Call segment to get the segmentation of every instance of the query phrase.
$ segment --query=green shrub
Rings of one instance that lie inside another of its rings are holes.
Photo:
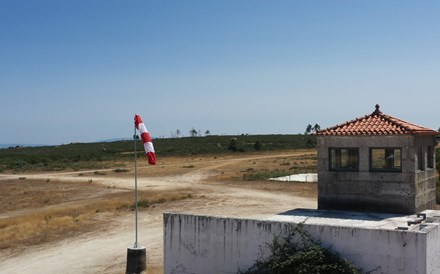
[[[139,199],[137,203],[138,207],[139,208],[148,208],[150,205],[149,201],[146,199],[141,199],[140,201]],[[136,205],[134,202],[133,204],[130,208],[132,209],[130,210],[135,210],[135,205]]]
[[[114,173],[128,172],[130,171],[128,169],[124,169],[118,168],[112,171],[116,172]]]
[[[436,203],[439,204],[440,204],[440,178],[437,178],[436,187]]]
[[[336,254],[329,249],[321,246],[319,242],[313,240],[305,230],[302,223],[294,227],[290,225],[288,235],[285,237],[276,236],[272,242],[268,246],[271,252],[270,256],[264,259],[258,259],[254,265],[244,272],[240,271],[237,273],[244,274],[302,274],[306,273],[323,274],[359,274],[363,271],[352,264],[352,263]]]
[[[254,147],[256,151],[260,151],[262,147],[262,143],[258,140],[257,140],[254,145]]]

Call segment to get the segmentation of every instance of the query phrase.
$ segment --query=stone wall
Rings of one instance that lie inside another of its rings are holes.
[[[409,214],[428,209],[432,209],[435,204],[435,169],[426,169],[422,171],[417,171],[417,149],[421,146],[435,145],[435,139],[431,136],[422,136],[400,135],[398,136],[318,136],[317,146],[318,150],[318,209],[325,209],[352,210]],[[370,149],[379,147],[400,147],[402,151],[402,172],[370,172]],[[330,147],[359,147],[359,171],[329,171],[329,158],[328,151]]]

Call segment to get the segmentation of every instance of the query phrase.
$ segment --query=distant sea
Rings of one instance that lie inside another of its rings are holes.
[[[5,148],[20,146],[21,147],[33,147],[44,146],[46,145],[38,144],[0,144],[0,149]]]
[[[45,144],[47,145],[41,144],[0,144],[0,149],[6,148],[19,146],[20,147],[31,147],[48,146],[54,146],[56,145],[51,145]],[[108,142],[123,141],[127,141],[134,140],[131,138],[113,138],[104,140],[95,141],[99,143],[102,142]],[[90,143],[94,143],[96,142],[92,142]]]

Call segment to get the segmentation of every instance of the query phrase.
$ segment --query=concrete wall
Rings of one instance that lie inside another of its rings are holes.
[[[418,162],[417,153],[420,146],[426,147],[435,145],[435,139],[431,136],[422,136],[401,135],[397,136],[318,136],[317,144],[318,150],[317,162],[318,168],[318,209],[354,210],[409,214],[433,208],[435,204],[435,169],[426,169],[422,171],[417,170]],[[369,149],[379,147],[400,147],[402,151],[402,172],[370,172],[370,166]],[[329,171],[329,147],[359,147],[359,171]]]
[[[288,227],[296,223],[262,220],[251,220],[165,213],[164,218],[164,274],[191,273],[235,273],[239,270],[245,270],[251,266],[257,258],[270,256],[267,246],[272,240],[275,235],[286,235]],[[438,273],[440,262],[439,240],[440,234],[438,224],[428,224],[424,227],[409,231],[341,226],[310,224],[306,222],[305,228],[313,238],[321,241],[323,245],[330,248],[366,271],[375,270],[371,273],[401,274],[405,273],[434,274]]]
[[[432,209],[436,204],[436,181],[435,158],[435,137],[431,136],[419,136],[414,139],[414,144],[411,148],[412,150],[412,154],[415,159],[415,175],[414,179],[415,187],[415,205],[416,211],[422,211],[426,209]],[[434,146],[434,168],[428,168],[427,165],[428,161],[427,156],[427,146]],[[420,161],[418,154],[418,150],[421,146],[424,148],[423,152],[423,156],[424,170],[418,170],[418,161]]]

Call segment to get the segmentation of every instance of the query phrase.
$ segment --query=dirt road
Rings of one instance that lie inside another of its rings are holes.
[[[270,188],[278,183],[271,183],[266,186],[262,183],[255,183],[256,187],[250,184],[216,182],[208,179],[213,175],[217,174],[221,168],[237,164],[241,161],[253,159],[252,157],[232,158],[208,161],[182,174],[139,178],[139,185],[141,189],[147,190],[152,189],[166,191],[192,190],[196,195],[190,199],[161,204],[139,213],[139,242],[147,248],[148,264],[161,267],[162,263],[162,253],[163,235],[162,216],[163,212],[180,212],[224,216],[234,216],[248,218],[267,218],[275,214],[295,208],[316,208],[316,198],[296,192],[294,187],[287,186],[284,190],[274,190]],[[111,225],[93,232],[58,242],[27,248],[24,252],[17,254],[9,254],[0,251],[0,273],[125,273],[126,249],[134,244],[134,217],[131,213],[111,220]],[[117,189],[128,189],[133,188],[133,179],[128,177],[92,176],[94,171],[89,171],[94,181],[111,186]],[[84,180],[84,177],[78,178],[78,172],[65,172],[63,173],[15,175],[0,176],[0,180],[14,178],[19,176],[29,178],[48,178],[66,181]],[[277,157],[285,157],[290,155],[279,155]]]

